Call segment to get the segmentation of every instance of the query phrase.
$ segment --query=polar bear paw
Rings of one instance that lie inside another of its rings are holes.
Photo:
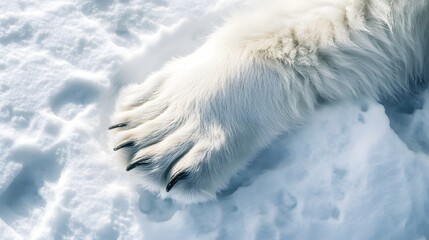
[[[260,136],[259,116],[252,116],[251,108],[257,104],[247,100],[252,92],[230,83],[239,81],[228,81],[226,77],[210,75],[208,69],[200,68],[201,75],[194,71],[185,66],[195,67],[195,64],[190,64],[183,60],[177,62],[178,69],[171,65],[160,72],[156,73],[147,79],[143,84],[129,86],[123,90],[117,102],[116,112],[112,119],[112,124],[109,129],[110,137],[113,150],[121,153],[126,162],[126,170],[138,175],[139,182],[144,187],[159,194],[162,198],[169,197],[183,203],[199,202],[215,198],[217,192],[225,187],[231,177],[241,168],[245,166],[248,160],[270,140]],[[204,64],[208,67],[216,68],[215,64]],[[245,83],[246,87],[253,85]],[[221,65],[217,69],[222,70]]]

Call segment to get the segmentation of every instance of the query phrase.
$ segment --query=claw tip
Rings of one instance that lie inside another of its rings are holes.
[[[148,164],[147,161],[150,159],[148,158],[142,158],[144,159],[140,159],[135,161],[131,163],[126,167],[126,171],[130,171],[131,170],[138,166]]]
[[[127,126],[127,123],[118,123],[120,124],[113,125],[108,128],[108,130],[112,130],[113,129]]]
[[[188,173],[186,172],[180,172],[180,173],[172,177],[168,183],[166,187],[166,192],[169,192],[178,181],[187,177]]]
[[[116,151],[120,149],[125,147],[129,147],[134,146],[134,142],[127,142],[123,143],[112,149],[115,151]]]

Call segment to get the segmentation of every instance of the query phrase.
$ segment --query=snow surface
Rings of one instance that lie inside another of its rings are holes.
[[[217,202],[181,206],[169,200],[162,200],[145,190],[136,188],[124,169],[118,169],[106,140],[106,130],[118,90],[127,83],[143,80],[151,72],[160,68],[169,58],[191,53],[229,12],[239,7],[241,1],[177,0],[79,0],[73,1],[14,0],[0,1],[0,239],[322,239],[429,239],[429,91],[423,86],[413,95],[403,96],[400,102],[370,103],[361,102],[341,103],[322,107],[303,128],[287,134],[262,151],[249,167],[234,178],[228,189],[219,194]]]

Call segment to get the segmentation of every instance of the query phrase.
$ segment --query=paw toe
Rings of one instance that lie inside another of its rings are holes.
[[[158,93],[167,75],[161,72],[157,72],[152,75],[142,84],[137,84],[128,86],[121,91],[120,99],[121,99],[117,106],[117,111],[124,111],[133,109],[140,106],[157,96]]]

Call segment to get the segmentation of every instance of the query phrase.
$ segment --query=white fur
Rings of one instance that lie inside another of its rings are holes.
[[[143,186],[162,195],[185,203],[202,201],[215,198],[215,193],[224,188],[232,176],[240,169],[244,167],[255,154],[279,135],[299,124],[323,101],[351,99],[364,97],[377,99],[381,96],[394,96],[399,92],[408,90],[410,85],[428,76],[429,36],[429,0],[288,0],[271,4],[267,7],[231,18],[208,39],[206,43],[191,55],[171,62],[159,72],[155,73],[140,85],[125,88],[117,102],[117,111],[112,119],[113,123],[127,122],[129,126],[111,130],[111,138],[114,145],[131,140],[137,143],[124,151],[126,161],[131,162],[140,157],[150,158],[149,164],[140,166],[131,171],[138,172]],[[164,190],[171,177],[182,171],[188,171],[188,177],[179,181],[169,193]]]

